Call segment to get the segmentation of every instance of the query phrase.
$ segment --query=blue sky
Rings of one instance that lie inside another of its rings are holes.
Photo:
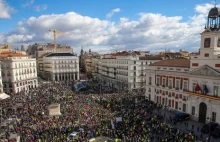
[[[0,31],[4,40],[0,40],[0,44],[10,42],[16,46],[20,44],[30,44],[36,42],[40,42],[44,43],[51,42],[51,38],[47,38],[46,31],[41,33],[35,31],[40,31],[45,28],[56,28],[62,31],[76,35],[68,41],[61,36],[62,42],[66,42],[72,46],[78,47],[78,46],[83,45],[87,48],[93,48],[98,51],[100,47],[104,48],[102,52],[110,52],[107,49],[115,50],[115,48],[123,49],[123,48],[145,50],[149,50],[154,49],[155,51],[163,49],[163,43],[160,44],[156,39],[158,35],[161,35],[161,41],[165,37],[169,39],[170,37],[170,42],[176,40],[174,36],[180,36],[176,33],[162,35],[167,27],[162,24],[169,24],[172,17],[177,30],[179,25],[184,27],[183,31],[178,32],[184,32],[188,30],[194,37],[197,32],[198,37],[190,43],[191,48],[186,47],[187,43],[185,41],[178,44],[172,45],[172,43],[165,45],[169,48],[175,50],[181,47],[182,48],[188,50],[192,48],[195,49],[199,47],[199,33],[204,25],[204,18],[206,18],[207,11],[213,6],[214,1],[204,0],[182,0],[177,2],[176,0],[157,0],[159,1],[151,0],[0,0],[0,9],[8,11],[8,16],[0,16],[0,23],[1,21]],[[150,28],[143,32],[141,34],[137,33],[138,36],[134,36],[138,26],[142,26],[144,24],[150,24],[145,21],[153,21],[154,24],[160,24],[161,28],[156,31],[153,26],[149,26]],[[70,24],[61,23],[65,21],[56,21],[55,25],[47,22],[45,22],[41,25],[40,21],[46,17],[39,18],[43,15],[47,15],[47,19],[56,19],[56,17],[67,20]],[[102,30],[103,34],[96,30],[92,29],[87,29],[92,32],[84,33],[86,32],[82,29],[89,28],[89,24],[83,24],[88,22],[89,20],[93,26],[90,27]],[[80,24],[86,27],[76,26],[79,30],[78,32],[74,28],[74,21],[82,19]],[[190,31],[190,29],[197,25],[198,27],[197,31]],[[35,22],[30,23],[31,17],[36,17]],[[152,40],[148,42],[141,42],[147,39]],[[86,38],[95,36],[93,40]],[[84,40],[83,35],[88,35]],[[42,39],[40,34],[45,35]],[[119,42],[117,37],[121,37]],[[149,49],[144,47],[149,45]],[[109,16],[106,15],[113,11]],[[23,24],[18,25],[19,21]],[[91,33],[97,33],[92,36]],[[129,42],[129,45],[128,45],[124,42]],[[76,33],[79,33],[78,38],[76,34]],[[163,18],[165,21],[159,19]],[[73,27],[70,26],[72,22]],[[128,25],[132,27],[127,28]],[[74,12],[70,14],[66,13]],[[73,42],[69,42],[72,40],[73,38]],[[38,25],[35,23],[39,22]]]

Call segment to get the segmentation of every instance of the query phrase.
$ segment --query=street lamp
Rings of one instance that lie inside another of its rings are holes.
[[[209,132],[208,141],[206,142],[211,142],[211,125],[209,125]],[[207,119],[211,124],[211,118],[207,117]]]

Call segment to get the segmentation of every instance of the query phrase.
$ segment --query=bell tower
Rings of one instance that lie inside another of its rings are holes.
[[[199,52],[191,54],[191,63],[190,68],[197,68],[204,65],[208,65],[215,69],[220,70],[220,9],[216,7],[216,2],[214,6],[210,11],[209,11],[207,19],[207,24],[205,25],[205,29],[201,34],[201,40]]]
[[[220,9],[216,7],[216,0],[215,3],[214,8],[212,8],[209,12],[207,22],[207,26],[206,24],[205,29],[208,29],[212,31],[217,30],[219,30],[220,28]]]

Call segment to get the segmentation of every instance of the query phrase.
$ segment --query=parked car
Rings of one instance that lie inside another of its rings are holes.
[[[181,113],[175,116],[174,117],[173,119],[178,122],[181,121],[186,121],[190,119],[190,115],[185,113]]]
[[[218,123],[211,122],[206,124],[202,127],[201,131],[202,133],[207,134],[209,133],[209,129],[212,133],[214,130],[218,125]]]
[[[220,137],[220,126],[217,126],[212,133],[212,136],[216,138]]]

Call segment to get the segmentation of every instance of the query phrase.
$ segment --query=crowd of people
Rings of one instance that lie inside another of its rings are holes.
[[[137,94],[133,94],[129,92],[117,93],[106,93],[100,94],[100,92],[91,94],[87,92],[87,93],[74,92],[68,89],[66,86],[59,82],[49,82],[51,83],[42,84],[37,88],[32,89],[27,92],[19,92],[21,93],[11,95],[11,97],[1,102],[0,105],[3,109],[3,118],[6,120],[14,115],[14,121],[12,122],[15,132],[19,134],[22,142],[65,142],[71,132],[78,131],[82,128],[76,141],[83,142],[88,140],[93,137],[102,136],[106,136],[116,140],[117,141],[140,142],[161,141],[168,142],[172,141],[187,142],[194,141],[195,137],[193,133],[182,133],[164,121],[164,119],[159,119],[153,110],[160,107],[150,102],[146,102],[140,105],[135,105],[135,98],[138,97]],[[61,106],[60,110],[61,114],[60,116],[49,116],[48,106],[54,103],[59,103]],[[7,138],[9,132],[5,128],[6,136]],[[122,105],[127,105],[123,109]],[[116,118],[122,118],[119,120]]]

